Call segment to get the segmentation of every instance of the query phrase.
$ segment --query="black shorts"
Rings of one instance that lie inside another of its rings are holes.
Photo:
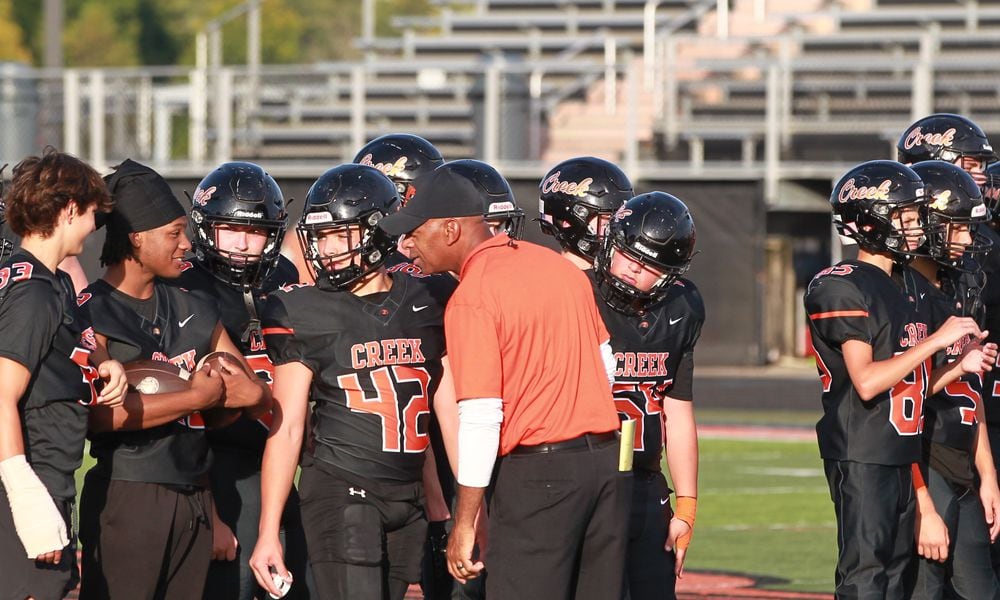
[[[307,460],[302,468],[299,489],[303,527],[305,531],[308,554],[319,596],[323,598],[363,598],[402,597],[408,585],[419,581],[427,525],[423,507],[422,482],[398,483],[378,482],[344,471],[318,460]]]
[[[72,525],[73,505],[71,500],[54,499],[56,505],[65,520],[70,542],[62,552],[61,561],[54,565],[43,564],[27,558],[25,550],[16,532],[9,502],[4,488],[0,484],[0,600],[22,600],[27,597],[32,597],[38,600],[58,600],[64,598],[69,591],[75,588],[79,580],[76,555],[76,536]]]

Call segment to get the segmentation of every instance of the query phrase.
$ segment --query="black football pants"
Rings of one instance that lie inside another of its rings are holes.
[[[489,508],[490,539],[484,563],[489,574],[486,583],[486,598],[529,600],[605,600],[621,598],[633,473],[618,471],[619,443],[612,440],[581,448],[534,454],[510,454],[501,458],[494,481],[495,487]]]
[[[945,563],[916,557],[917,578],[913,598],[921,600],[941,599],[946,597],[967,600],[987,600],[1000,598],[1000,591],[990,558],[990,540],[983,507],[977,491],[966,488],[957,488],[933,469],[929,469],[927,485],[937,511],[947,525],[950,539],[949,556]]]
[[[176,491],[160,484],[102,479],[92,475],[92,470],[87,476],[80,504],[80,536],[82,548],[82,567],[81,600],[189,600],[201,597],[211,557],[212,543],[211,519],[212,497],[208,489],[187,493]]]
[[[886,466],[845,461],[825,460],[824,465],[836,513],[839,555],[835,578],[837,599],[908,599],[912,588],[910,564],[913,556],[915,502],[910,465],[900,466]]]
[[[674,569],[676,557],[674,552],[668,552],[664,549],[670,520],[673,514],[669,499],[671,491],[662,472],[636,471],[634,478],[626,564],[625,598],[629,600],[671,600],[676,598]]]

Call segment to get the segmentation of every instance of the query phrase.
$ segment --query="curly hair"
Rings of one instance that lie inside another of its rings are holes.
[[[11,229],[21,237],[32,234],[48,237],[54,232],[59,214],[72,200],[82,213],[95,204],[99,212],[109,212],[113,206],[113,202],[100,175],[89,165],[75,156],[61,152],[50,146],[45,148],[41,156],[30,156],[19,162],[14,168],[11,182],[5,201],[6,206],[5,215]]]

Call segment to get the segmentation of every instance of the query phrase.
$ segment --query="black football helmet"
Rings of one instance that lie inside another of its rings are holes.
[[[522,232],[525,213],[518,205],[508,182],[495,168],[484,162],[471,159],[449,161],[440,169],[447,169],[475,182],[483,202],[484,218],[496,232],[504,232],[514,239],[519,239]]]
[[[926,237],[922,221],[918,231],[905,230],[893,223],[894,211],[908,207],[917,207],[925,201],[923,183],[918,175],[910,168],[898,162],[885,160],[876,160],[862,163],[849,171],[834,186],[830,199],[834,223],[839,234],[853,240],[863,249],[870,252],[889,252],[898,260],[904,261],[914,257],[916,250],[907,249],[906,236],[921,236],[919,247],[925,243]]]
[[[985,133],[978,125],[963,116],[946,113],[938,113],[919,119],[906,129],[897,143],[899,161],[908,164],[913,164],[929,160],[941,160],[954,163],[958,158],[971,157],[988,163],[995,160],[995,154]],[[981,185],[983,181],[976,181]]]
[[[247,162],[229,162],[221,165],[205,177],[189,197],[192,203],[190,217],[194,234],[192,243],[196,260],[217,278],[237,288],[248,289],[257,287],[276,266],[287,224],[286,205],[281,191],[275,180],[258,165]],[[217,225],[248,226],[265,230],[267,241],[260,255],[221,250],[217,244]]]
[[[632,184],[622,170],[610,162],[594,157],[577,157],[561,162],[550,170],[540,182],[539,221],[543,233],[553,236],[563,249],[586,258],[594,259],[601,245],[603,222],[608,219],[628,200],[634,195]]]
[[[991,222],[995,228],[1000,228],[1000,162],[996,162],[987,167],[985,172],[986,180],[982,187],[982,193],[984,201],[991,215]]]
[[[305,259],[314,272],[317,285],[325,289],[344,290],[385,263],[390,251],[396,247],[396,240],[375,226],[382,218],[397,211],[400,206],[400,199],[395,185],[374,167],[351,163],[337,166],[327,171],[316,180],[308,191],[302,215],[296,228]],[[324,256],[319,249],[319,239],[332,230],[342,230],[347,234],[352,245],[349,251],[333,256]],[[335,267],[334,262],[349,261],[347,266]]]
[[[666,297],[674,281],[686,272],[695,253],[696,232],[694,222],[686,205],[672,194],[656,191],[639,195],[624,203],[613,216],[595,261],[595,278],[602,297],[615,310],[629,314],[640,314]],[[649,291],[644,291],[611,274],[611,265],[614,255],[619,252],[657,271],[662,274]]]
[[[927,201],[921,207],[926,225],[928,254],[938,263],[949,268],[964,270],[973,263],[963,260],[963,256],[978,259],[992,248],[991,240],[977,232],[978,226],[989,222],[990,212],[983,200],[981,191],[971,176],[960,167],[948,162],[935,160],[918,163],[911,167],[923,181]],[[972,239],[970,245],[958,244],[951,241],[953,225],[967,225]]]
[[[376,168],[393,181],[403,204],[411,198],[414,192],[413,182],[420,176],[430,172],[445,162],[441,154],[434,145],[422,137],[410,134],[396,133],[381,136],[369,142],[357,153],[352,162]]]

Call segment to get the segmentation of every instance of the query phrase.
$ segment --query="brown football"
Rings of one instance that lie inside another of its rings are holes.
[[[216,351],[206,355],[198,362],[196,370],[201,370],[206,363],[211,366],[213,370],[220,371],[224,370],[232,372],[232,369],[224,369],[220,359],[224,359],[228,365],[242,370],[249,375],[252,375],[246,371],[241,360],[237,357],[230,353],[221,351]]]
[[[123,365],[129,387],[141,393],[150,394],[174,393],[190,389],[190,373],[184,369],[163,361],[143,360],[136,360]]]

